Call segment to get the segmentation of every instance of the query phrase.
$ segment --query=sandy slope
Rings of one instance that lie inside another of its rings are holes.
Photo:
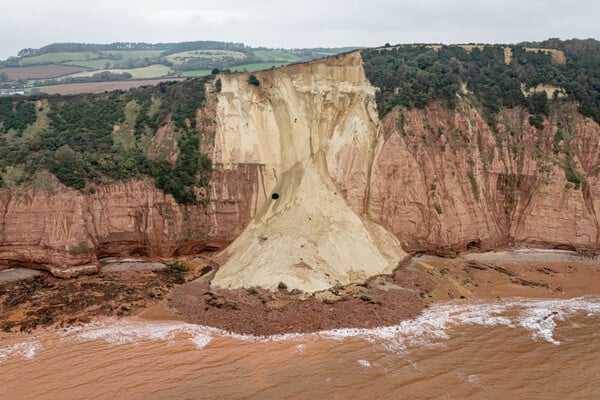
[[[245,163],[264,164],[262,205],[246,229],[220,256],[224,262],[211,284],[216,288],[237,288],[257,286],[274,290],[281,282],[291,289],[313,292],[337,285],[364,281],[370,276],[391,272],[406,255],[393,235],[364,215],[364,206],[368,201],[368,189],[374,150],[382,140],[376,129],[377,117],[374,111],[374,89],[366,79],[359,56],[355,54],[339,60],[328,59],[301,66],[292,66],[258,75],[260,87],[249,85],[245,75],[226,75],[222,77],[222,89],[218,97],[218,123],[214,161],[226,168]]]

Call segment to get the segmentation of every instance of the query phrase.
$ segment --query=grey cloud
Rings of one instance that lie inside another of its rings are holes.
[[[66,41],[87,42],[140,41],[155,42],[197,40],[218,40],[242,42],[256,46],[289,47],[340,46],[372,46],[384,43],[429,42],[455,43],[460,42],[494,42],[511,43],[528,40],[540,40],[551,37],[569,38],[576,37],[585,38],[597,36],[597,22],[600,18],[600,9],[593,0],[507,0],[503,1],[491,0],[360,0],[306,0],[302,2],[230,0],[226,2],[182,0],[142,0],[89,2],[65,0],[23,0],[19,2],[0,0],[2,19],[0,26],[0,59],[16,54],[19,49],[27,47],[38,47],[54,42]]]

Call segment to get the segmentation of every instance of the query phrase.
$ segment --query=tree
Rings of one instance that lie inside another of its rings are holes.
[[[67,145],[63,145],[55,152],[54,157],[51,163],[50,170],[64,185],[78,189],[82,189],[85,185],[85,178],[86,174],[84,162],[81,155],[73,150]]]

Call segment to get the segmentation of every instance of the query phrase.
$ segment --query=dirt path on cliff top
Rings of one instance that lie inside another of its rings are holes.
[[[42,326],[66,326],[87,323],[97,316],[113,316],[122,317],[134,315],[147,319],[176,319],[245,334],[264,335],[293,332],[306,332],[345,327],[371,327],[397,324],[403,320],[413,318],[432,303],[454,299],[472,300],[511,297],[550,298],[568,298],[600,294],[600,263],[591,259],[561,255],[553,259],[553,253],[530,254],[524,261],[522,255],[503,257],[488,255],[469,255],[455,259],[427,256],[415,257],[390,275],[376,277],[361,285],[349,285],[310,295],[282,287],[275,291],[254,288],[234,290],[211,290],[209,283],[214,271],[203,262],[187,262],[188,270],[169,268],[162,270],[125,270],[67,280],[54,278],[46,273],[20,280],[0,283],[0,330],[7,332],[29,331]]]

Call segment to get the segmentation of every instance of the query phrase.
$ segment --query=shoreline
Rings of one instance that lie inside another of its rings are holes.
[[[427,255],[414,256],[392,274],[373,277],[365,283],[333,288],[313,295],[281,288],[273,292],[257,288],[233,290],[210,290],[209,282],[215,271],[205,260],[191,257],[183,261],[188,270],[145,268],[129,269],[120,262],[120,267],[95,275],[65,280],[43,274],[9,282],[0,282],[0,330],[3,337],[18,332],[30,333],[41,328],[61,328],[89,323],[96,317],[134,317],[150,321],[170,320],[203,325],[238,334],[261,336],[292,333],[307,333],[340,328],[369,328],[395,325],[405,320],[414,318],[432,304],[455,299],[482,300],[515,297],[553,299],[581,297],[587,295],[600,295],[600,263],[595,258],[583,257],[568,251],[529,250],[523,251],[462,254],[455,258],[446,258]]]

